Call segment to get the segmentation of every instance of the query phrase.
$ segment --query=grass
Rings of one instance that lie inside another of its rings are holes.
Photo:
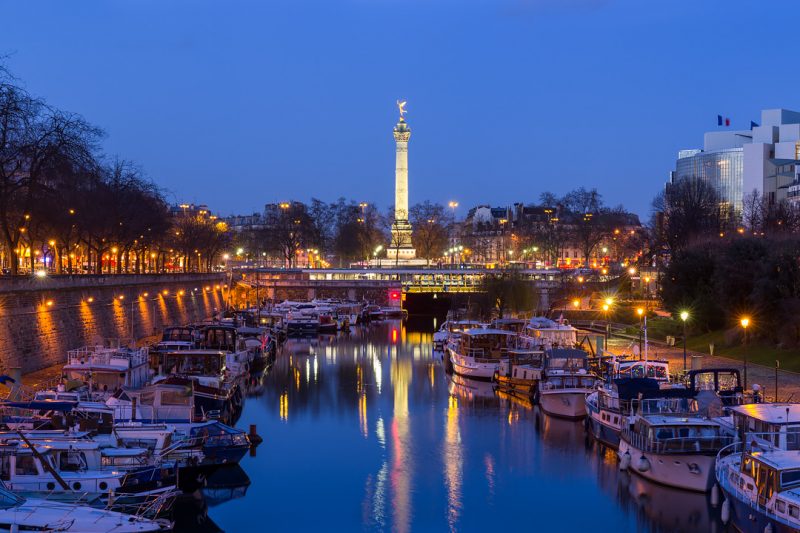
[[[704,334],[687,337],[687,348],[694,351],[705,353],[709,353],[709,343],[715,344],[714,354],[739,360],[743,360],[745,353],[749,362],[755,363],[774,368],[776,359],[780,361],[780,367],[785,370],[800,372],[800,349],[780,349],[771,344],[760,342],[748,343],[747,348],[742,343],[731,346],[724,346],[724,331],[720,330]]]
[[[725,346],[725,330],[717,330],[712,332],[696,335],[689,334],[687,341],[687,349],[706,354],[710,353],[709,344],[715,344],[714,354],[739,360],[743,360],[745,353],[747,354],[748,362],[755,363],[774,368],[775,361],[779,360],[781,369],[800,372],[800,349],[780,349],[771,344],[757,341],[748,343],[747,349],[740,343],[729,346]],[[664,342],[666,336],[676,336],[676,348],[682,348],[682,325],[681,321],[659,317],[650,317],[647,326],[649,338]],[[638,322],[626,327],[626,333],[635,336],[640,332]]]

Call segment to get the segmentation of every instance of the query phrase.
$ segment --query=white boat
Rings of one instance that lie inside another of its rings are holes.
[[[35,498],[25,498],[8,490],[4,485],[0,484],[0,531],[37,531],[99,533],[115,532],[124,533],[166,531],[170,525],[162,521],[151,520],[143,517],[73,504]]]
[[[466,330],[476,328],[483,328],[487,327],[486,324],[477,321],[469,320],[447,320],[442,325],[438,331],[434,332],[433,339],[434,350],[440,351],[444,351],[445,347],[450,339],[454,336]]]
[[[554,321],[545,317],[533,317],[524,327],[521,334],[524,339],[533,346],[541,347],[545,349],[558,348],[574,348],[577,344],[577,329],[572,326],[565,320]]]
[[[693,416],[672,416],[659,414],[638,416],[632,427],[624,426],[620,433],[619,454],[622,468],[626,468],[639,475],[656,482],[692,491],[705,492],[710,491],[715,479],[714,468],[717,454],[720,450],[732,442],[732,438],[722,433],[720,425],[710,419]]]
[[[107,345],[87,346],[68,351],[67,356],[67,362],[62,369],[68,380],[77,380],[88,384],[93,400],[104,400],[116,390],[123,388],[139,388],[145,385],[150,377],[148,363],[148,349],[145,347],[134,349],[120,346],[118,342]]]
[[[664,361],[617,360],[612,363],[610,380],[601,384],[586,397],[587,416],[589,417],[588,428],[595,438],[608,445],[617,447],[619,443],[619,435],[625,416],[632,416],[637,412],[640,398],[652,398],[661,396],[661,386],[669,384],[669,371],[668,362]]]
[[[508,349],[514,347],[516,335],[507,331],[482,328],[463,331],[457,338],[450,340],[446,349],[453,372],[462,376],[473,379],[491,380],[498,369],[501,361],[508,358]]]
[[[800,531],[800,459],[798,452],[753,446],[747,441],[732,444],[721,450],[716,458],[716,479],[723,493],[722,515],[725,522],[730,521],[736,530],[746,533],[772,532],[777,533]],[[761,434],[761,440],[771,440],[770,434]]]
[[[592,392],[599,380],[589,369],[588,360],[588,354],[582,350],[573,349],[551,349],[546,352],[546,364],[543,378],[539,383],[538,389],[534,394],[534,403],[538,402],[547,414],[567,418],[583,418],[587,413],[585,400],[586,396]]]

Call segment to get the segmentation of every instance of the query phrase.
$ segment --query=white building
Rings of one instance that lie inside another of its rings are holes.
[[[792,197],[792,193],[800,199],[800,182],[797,175],[800,159],[800,113],[784,109],[768,109],[761,112],[761,124],[749,130],[724,130],[705,133],[703,150],[683,150],[679,152],[675,170],[671,175],[671,181],[687,178],[696,178],[705,180],[716,189],[723,203],[734,210],[741,211],[743,197],[755,190],[762,194],[773,203]]]

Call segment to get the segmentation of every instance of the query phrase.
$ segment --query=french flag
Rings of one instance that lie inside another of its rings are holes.
[[[719,115],[717,116],[718,122],[718,126],[723,126],[729,127],[730,125],[730,118],[726,117],[721,116],[723,115]]]

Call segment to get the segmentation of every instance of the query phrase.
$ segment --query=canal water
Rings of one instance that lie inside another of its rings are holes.
[[[254,454],[242,460],[240,473],[248,485],[226,487],[207,495],[210,518],[224,531],[483,531],[510,528],[543,531],[725,531],[707,496],[674,490],[619,471],[614,451],[594,443],[584,431],[583,423],[548,417],[535,407],[496,395],[490,383],[473,382],[446,374],[440,355],[432,351],[432,332],[411,331],[398,321],[372,324],[346,334],[287,340],[273,368],[251,387],[238,426],[255,424],[264,441]]]

